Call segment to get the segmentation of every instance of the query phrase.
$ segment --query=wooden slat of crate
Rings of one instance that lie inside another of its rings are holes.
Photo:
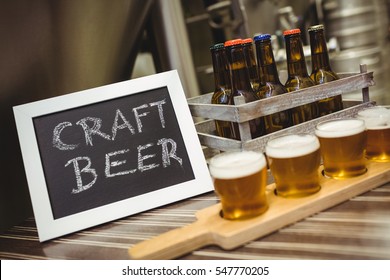
[[[339,95],[343,93],[372,86],[376,83],[373,80],[373,71],[367,73],[353,74],[350,76],[346,75],[342,78],[322,85],[318,85],[279,96],[272,97],[241,105],[217,105],[211,104],[211,93],[197,97],[191,98],[187,100],[192,115],[196,117],[200,117],[237,122],[240,123],[263,116],[271,114],[333,96]]]
[[[314,133],[315,126],[320,122],[331,119],[345,117],[352,117],[356,115],[358,111],[359,111],[366,107],[374,105],[376,102],[369,102],[365,103],[361,103],[338,112],[334,113],[285,129],[254,139],[247,141],[239,141],[221,137],[214,135],[215,127],[214,120],[209,120],[196,124],[196,127],[201,144],[211,148],[223,151],[240,150],[254,150],[264,152],[265,146],[269,139],[277,137],[286,134],[295,133]]]

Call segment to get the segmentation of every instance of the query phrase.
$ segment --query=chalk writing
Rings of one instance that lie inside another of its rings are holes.
[[[138,165],[136,169],[131,169],[119,171],[115,173],[112,173],[111,168],[119,167],[126,164],[127,160],[117,160],[111,161],[112,157],[129,153],[131,149],[126,149],[108,153],[105,156],[105,177],[107,178],[126,175],[135,173],[138,170],[142,172],[159,167],[160,163],[150,163],[145,165],[143,162],[151,158],[155,158],[157,154],[143,154],[143,151],[146,150],[154,145],[152,142],[145,145],[139,145],[137,148]],[[79,188],[71,190],[73,194],[77,194],[88,189],[94,185],[97,180],[97,174],[95,169],[91,168],[92,163],[90,158],[86,157],[78,157],[70,160],[65,164],[65,168],[72,163],[76,177],[77,187]],[[161,145],[161,156],[163,167],[166,168],[171,164],[171,158],[177,161],[182,166],[182,159],[176,155],[176,142],[171,139],[166,139],[164,138],[157,141],[157,145]],[[93,180],[84,186],[81,173],[88,173],[93,175]],[[79,161],[87,161],[87,164],[84,168],[80,170]],[[171,146],[171,149],[168,148],[168,142]]]
[[[76,176],[77,188],[78,189],[72,189],[72,194],[76,194],[88,189],[96,182],[97,178],[97,174],[95,169],[91,169],[91,161],[89,157],[78,157],[68,161],[65,165],[66,168],[70,163],[73,163],[74,171]],[[88,183],[89,184],[83,185],[81,174],[82,173],[87,173],[92,174],[93,178],[93,180]],[[79,161],[87,161],[87,163],[85,167],[83,167],[80,171]]]
[[[59,124],[54,128],[53,135],[53,140],[52,142],[54,147],[60,150],[71,150],[75,149],[78,145],[79,144],[73,145],[74,144],[69,145],[62,142],[60,138],[60,135],[62,131],[65,127],[71,126],[73,125],[69,122],[64,122]]]
[[[83,118],[76,122],[76,124],[82,127],[85,137],[85,142],[87,146],[93,146],[92,136],[95,135],[99,136],[107,140],[113,141],[115,140],[118,129],[123,129],[127,128],[131,134],[135,134],[135,131],[133,127],[120,110],[116,109],[114,120],[111,131],[112,136],[106,133],[101,131],[102,123],[102,119],[95,117],[87,117]],[[136,107],[132,109],[138,129],[138,133],[142,133],[143,124],[141,118],[147,116],[151,111],[144,111],[142,114],[138,111],[149,107],[157,107],[160,123],[162,128],[165,128],[165,122],[163,109],[163,105],[166,103],[165,100],[159,100],[161,101],[154,102]],[[67,127],[72,127],[72,122],[62,122],[55,127],[53,131],[53,147],[54,147],[60,150],[72,150],[78,147],[80,144],[65,144],[61,139],[61,134],[63,130]],[[117,124],[120,117],[123,123],[120,125]]]
[[[117,131],[119,129],[121,129],[128,128],[131,133],[131,134],[135,134],[135,130],[134,129],[129,122],[124,116],[122,112],[118,109],[117,108],[116,113],[113,126],[112,127],[112,138],[110,138],[114,141],[116,137]],[[124,124],[118,125],[118,117],[119,117],[122,119],[123,123]]]
[[[34,118],[34,122],[48,189],[53,209],[53,217],[56,219],[121,200],[141,195],[195,179],[191,164],[169,92],[166,87],[163,87],[135,94],[123,96]]]

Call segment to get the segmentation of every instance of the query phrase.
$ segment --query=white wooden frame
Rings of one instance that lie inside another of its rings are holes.
[[[175,70],[87,90],[13,107],[27,179],[40,241],[44,241],[83,229],[127,216],[190,197],[214,190],[202,150],[177,71]],[[109,100],[166,86],[168,89],[194,174],[195,180],[182,183],[127,199],[54,220],[43,168],[32,118],[44,115]]]

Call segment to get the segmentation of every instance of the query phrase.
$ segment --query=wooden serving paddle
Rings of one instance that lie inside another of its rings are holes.
[[[233,249],[277,230],[342,202],[390,181],[390,163],[369,162],[367,172],[360,176],[342,180],[331,179],[320,176],[321,190],[315,194],[300,198],[284,198],[274,195],[274,184],[268,185],[267,190],[269,205],[268,211],[257,217],[241,221],[231,221],[223,219],[220,215],[221,204],[217,204],[201,210],[196,213],[197,221],[184,227],[167,232],[156,237],[136,244],[128,250],[131,259],[170,259],[178,257],[205,246],[213,244],[227,250]],[[318,172],[322,173],[322,166]]]

